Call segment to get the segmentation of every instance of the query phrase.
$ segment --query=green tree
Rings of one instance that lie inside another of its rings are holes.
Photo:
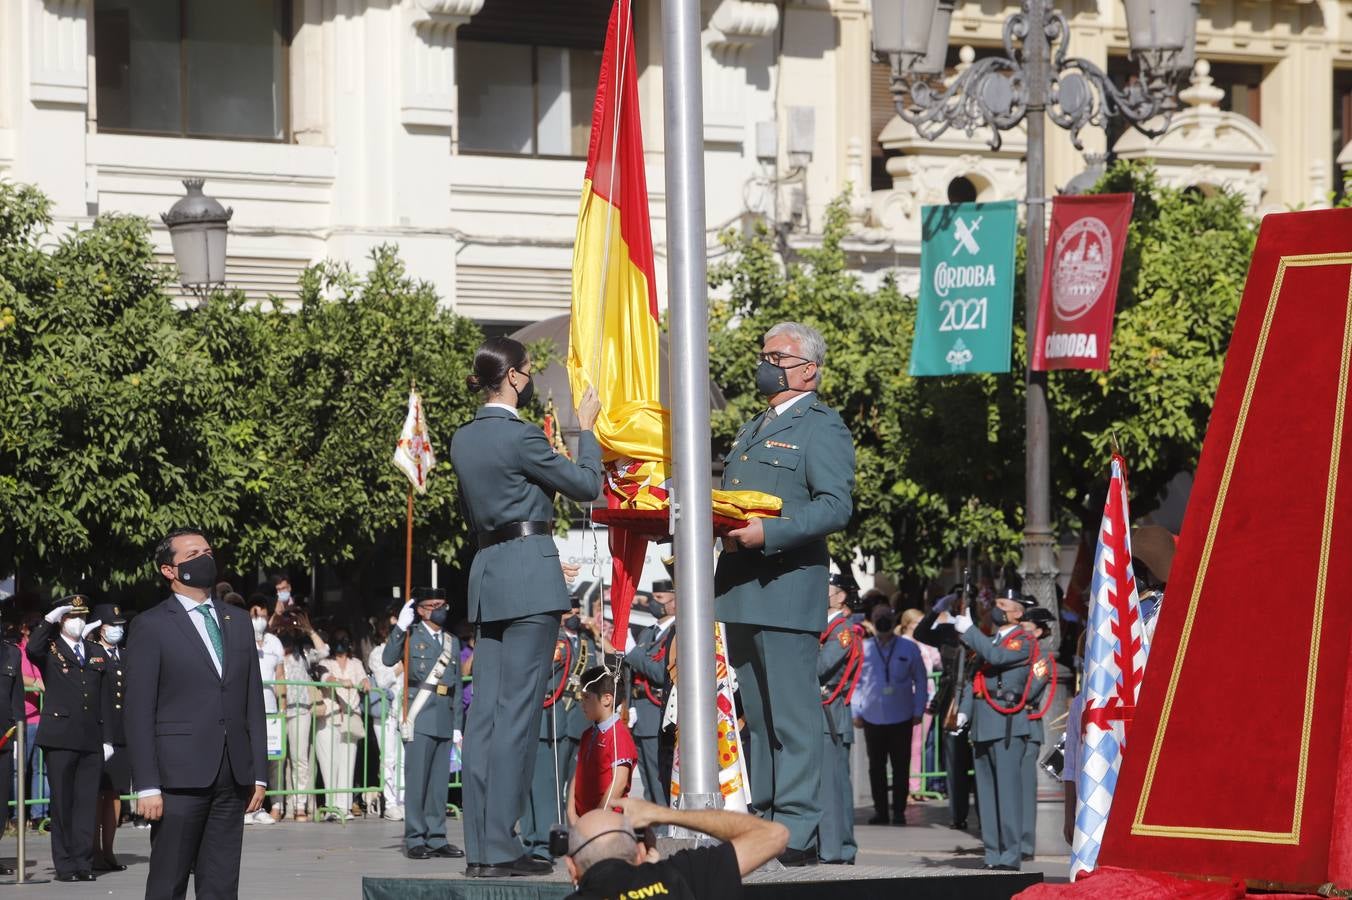
[[[833,554],[846,557],[856,545],[903,581],[931,577],[961,548],[973,545],[981,556],[997,564],[1016,562],[1023,519],[1024,369],[1027,358],[1025,329],[1016,324],[1012,373],[915,379],[907,374],[917,306],[888,279],[871,292],[846,270],[847,217],[842,201],[829,207],[821,246],[785,264],[766,233],[724,236],[730,255],[710,270],[710,284],[727,298],[713,303],[710,334],[711,366],[722,379],[730,407],[713,421],[716,450],[725,451],[737,426],[762,406],[754,387],[754,360],[764,331],[777,321],[801,320],[821,329],[829,346],[823,397],[841,413],[855,438],[857,457],[856,511],[849,530],[832,541]],[[1116,434],[1130,465],[1130,484],[1144,512],[1173,476],[1195,466],[1254,241],[1255,225],[1238,196],[1164,189],[1147,167],[1119,163],[1097,185],[1097,192],[1135,192],[1136,203],[1121,281],[1109,372],[1052,372],[1049,391],[1052,424],[1053,514],[1062,530],[1096,528],[1106,482],[1109,436]],[[1022,309],[1022,245],[1015,307]]]

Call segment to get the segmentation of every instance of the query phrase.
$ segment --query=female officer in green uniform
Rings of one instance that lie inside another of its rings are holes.
[[[464,737],[464,793],[467,876],[475,877],[548,874],[552,864],[529,857],[513,829],[527,802],[539,718],[534,713],[543,694],[562,613],[571,606],[552,534],[553,501],[557,492],[579,502],[595,500],[601,487],[600,448],[592,431],[601,406],[593,389],[587,389],[576,412],[581,431],[576,463],[555,452],[541,428],[520,419],[518,409],[533,396],[530,361],[523,345],[509,338],[492,338],[479,347],[468,383],[487,397],[474,419],[455,433],[449,454],[459,482],[463,509],[479,545],[469,575],[469,619],[475,625],[474,693]]]

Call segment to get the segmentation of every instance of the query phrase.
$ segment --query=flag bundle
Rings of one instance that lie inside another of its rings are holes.
[[[1110,483],[1095,558],[1085,653],[1084,710],[1082,723],[1071,722],[1068,727],[1082,727],[1080,763],[1076,784],[1077,806],[1072,847],[1071,878],[1094,869],[1114,795],[1126,741],[1126,729],[1134,713],[1148,653],[1148,649],[1131,558],[1128,491],[1123,457],[1113,454]]]
[[[436,461],[423,412],[421,400],[415,390],[410,390],[407,413],[392,461],[408,478],[412,487],[421,494],[426,491],[428,476]]]
[[[746,764],[742,749],[734,700],[736,686],[734,673],[728,662],[726,648],[726,627],[721,623],[715,623],[715,674],[717,715],[716,720],[718,744],[717,754],[720,791],[724,797],[724,809],[740,812],[747,810],[751,802]],[[668,652],[669,667],[673,686],[669,693],[663,720],[663,728],[676,723],[678,738],[673,762],[670,789],[672,807],[679,807],[680,783],[679,722],[676,716],[676,696],[679,689],[678,672],[675,667],[675,641]]]

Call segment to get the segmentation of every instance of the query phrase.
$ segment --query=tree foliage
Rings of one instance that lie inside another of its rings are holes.
[[[415,378],[438,446],[444,450],[454,426],[470,418],[475,405],[462,380],[481,335],[475,325],[440,306],[431,287],[409,279],[392,247],[377,249],[365,277],[328,263],[306,272],[298,311],[254,305],[238,293],[216,295],[192,310],[178,309],[164,290],[171,272],[156,261],[144,219],[109,215],[51,241],[48,202],[32,188],[0,182],[0,452],[0,550],[25,576],[61,589],[118,587],[152,579],[148,551],[167,529],[188,524],[206,529],[234,568],[350,562],[372,552],[380,535],[403,523],[407,482],[389,462]],[[451,558],[465,542],[450,465],[442,465],[416,506],[419,550]]]
[[[840,411],[855,438],[857,457],[856,511],[850,528],[833,542],[833,553],[847,557],[852,546],[879,558],[882,570],[904,577],[932,577],[958,551],[970,545],[995,564],[1016,562],[1023,521],[1025,427],[1023,370],[1027,357],[1025,328],[1015,325],[1012,374],[914,378],[907,375],[916,311],[916,299],[901,295],[891,278],[872,291],[846,269],[848,222],[843,202],[828,210],[821,246],[785,264],[767,233],[723,237],[731,255],[710,270],[710,284],[726,298],[713,304],[710,340],[712,369],[722,374],[730,407],[714,421],[715,445],[725,451],[736,428],[764,403],[754,389],[754,361],[763,333],[775,322],[798,319],[822,330],[829,348],[822,398]],[[1195,467],[1257,229],[1238,196],[1163,188],[1148,168],[1119,163],[1098,184],[1097,192],[1135,192],[1136,204],[1119,292],[1109,372],[1053,372],[1048,380],[1052,424],[1053,512],[1059,527],[1072,531],[1096,526],[1106,482],[1109,436],[1116,435],[1129,462],[1138,511],[1147,511],[1172,477]],[[1022,308],[1022,244],[1019,252],[1016,309]]]

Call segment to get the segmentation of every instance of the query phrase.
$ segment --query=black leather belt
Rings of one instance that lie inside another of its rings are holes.
[[[477,533],[478,546],[480,550],[508,541],[523,537],[538,535],[552,535],[554,523],[550,521],[527,521],[516,523],[491,531]]]

